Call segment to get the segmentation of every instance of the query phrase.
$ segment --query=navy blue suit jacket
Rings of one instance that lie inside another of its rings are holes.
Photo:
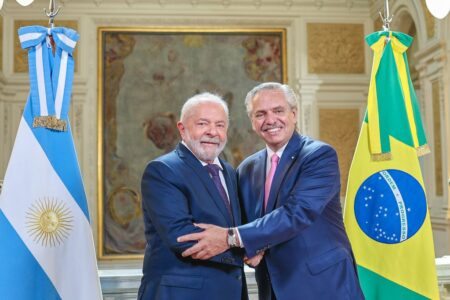
[[[213,224],[223,227],[230,227],[241,224],[240,210],[238,201],[236,175],[232,167],[223,161],[221,162],[233,213],[232,219],[209,174],[195,156],[184,145],[179,144],[174,151],[150,162],[145,170],[142,181],[142,199],[147,245],[144,258],[142,283],[139,290],[138,299],[153,300],[172,300],[180,299],[184,300],[215,299],[221,300],[240,299],[242,295],[246,296],[245,278],[243,274],[242,249],[229,250],[206,261],[183,258],[180,254],[189,247],[194,243],[180,243],[176,241],[178,237],[186,234],[201,231],[192,223],[204,223]]]
[[[336,153],[332,147],[324,143],[302,136],[295,132],[285,148],[275,173],[268,201],[267,212],[263,215],[264,184],[266,175],[266,149],[258,152],[247,158],[238,168],[238,182],[243,212],[243,222],[251,222],[238,228],[248,257],[252,257],[261,251],[265,251],[263,262],[256,268],[256,277],[259,289],[260,299],[270,299],[270,285],[278,300],[288,300],[363,299],[356,272],[352,251],[344,228],[340,200],[340,179],[338,162]]]

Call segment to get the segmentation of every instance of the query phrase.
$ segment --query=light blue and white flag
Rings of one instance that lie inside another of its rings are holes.
[[[28,300],[33,299],[63,299],[86,300],[102,298],[98,276],[95,252],[86,198],[68,118],[74,67],[72,53],[79,37],[75,31],[65,28],[48,28],[37,26],[30,26],[19,29],[19,34],[22,47],[29,52],[30,94],[20,124],[6,173],[0,199],[0,299]],[[52,45],[56,48],[52,54]]]

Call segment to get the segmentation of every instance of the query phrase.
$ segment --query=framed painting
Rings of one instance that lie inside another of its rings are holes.
[[[243,102],[247,92],[258,83],[269,81],[286,82],[286,29],[247,29],[155,28],[99,28],[98,35],[98,114],[98,187],[99,259],[129,259],[142,257],[145,247],[144,227],[141,208],[140,183],[145,166],[151,160],[172,150],[180,140],[176,125],[181,107],[185,100],[197,93],[207,91],[221,95],[229,105],[230,121],[227,146],[221,155],[235,167],[248,155],[265,146],[252,131]]]

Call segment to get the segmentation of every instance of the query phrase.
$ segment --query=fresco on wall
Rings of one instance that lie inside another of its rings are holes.
[[[228,143],[222,157],[236,167],[248,155],[265,146],[253,132],[244,107],[244,99],[247,92],[258,83],[266,81],[284,82],[286,78],[285,57],[285,30],[247,30],[243,32],[222,30],[173,32],[165,31],[120,30],[104,28],[99,31],[101,60],[99,81],[100,97],[99,145],[101,149],[99,157],[99,208],[100,212],[99,241],[99,255],[104,258],[129,257],[143,254],[145,246],[144,229],[141,209],[140,180],[147,162],[173,149],[180,140],[176,125],[181,107],[185,100],[198,92],[209,91],[223,96],[230,108],[230,122]]]

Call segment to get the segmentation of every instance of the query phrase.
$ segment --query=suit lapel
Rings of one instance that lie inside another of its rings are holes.
[[[182,159],[192,168],[194,172],[199,178],[201,182],[205,187],[210,195],[212,200],[216,205],[230,227],[232,223],[231,218],[225,205],[215,185],[207,171],[204,168],[200,162],[193,154],[193,153],[182,144],[180,143],[177,147],[177,151]]]
[[[274,175],[267,205],[266,212],[267,213],[271,212],[274,208],[279,192],[282,183],[289,169],[294,162],[297,156],[300,149],[300,135],[295,131],[284,151]]]

